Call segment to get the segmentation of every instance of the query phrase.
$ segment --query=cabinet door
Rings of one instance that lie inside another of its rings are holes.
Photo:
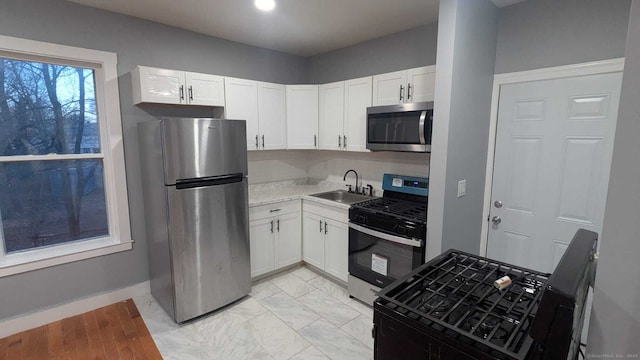
[[[343,130],[344,114],[344,82],[336,82],[319,86],[319,148],[329,150],[338,150],[342,149],[342,138],[344,134]]]
[[[318,133],[318,85],[288,85],[286,88],[286,106],[287,110],[286,114],[287,122],[287,149],[317,149]]]
[[[275,222],[274,218],[268,218],[266,219],[254,220],[250,221],[250,247],[251,269],[251,276],[254,277],[266,273],[275,269],[274,262],[274,242]]]
[[[285,98],[286,94],[284,85],[260,82],[258,84],[258,112],[260,135],[260,144],[263,149],[286,149],[286,113]]]
[[[367,77],[363,78],[345,81],[344,111],[344,134],[343,145],[345,150],[350,151],[367,151],[366,146],[366,109],[371,106],[372,100],[372,77]]]
[[[435,73],[436,69],[435,66],[429,66],[417,68],[407,70],[407,102],[413,102],[434,101],[435,77]]]
[[[232,78],[227,77],[225,80],[225,118],[232,119],[246,120],[247,134],[247,150],[258,150],[260,143],[258,142],[259,134],[258,112],[257,81]]]
[[[324,269],[324,262],[325,258],[324,253],[324,227],[325,223],[323,218],[317,215],[303,211],[303,260],[308,263],[320,269]]]
[[[395,72],[373,76],[373,100],[372,102],[374,106],[379,106],[400,104],[406,102],[406,86],[407,84],[406,71],[401,71]]]
[[[217,106],[225,106],[224,78],[220,76],[200,73],[186,72],[185,75],[186,83],[185,96],[189,104],[194,105]]]
[[[329,219],[325,219],[326,234],[325,237],[325,266],[324,270],[328,273],[346,282],[348,277],[348,225],[345,223],[339,222]]]
[[[276,219],[275,255],[275,267],[276,269],[293,264],[298,263],[301,259],[302,244],[301,237],[302,236],[301,229],[301,213],[299,212],[289,214],[280,216]]]
[[[184,83],[185,85],[185,73],[182,71],[139,66],[132,72],[133,92],[134,104],[146,103],[180,104],[185,102]]]

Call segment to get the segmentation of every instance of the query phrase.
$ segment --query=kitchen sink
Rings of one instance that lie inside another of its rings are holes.
[[[337,202],[351,205],[357,203],[375,198],[370,196],[352,193],[345,190],[334,190],[334,191],[312,194],[310,196]]]

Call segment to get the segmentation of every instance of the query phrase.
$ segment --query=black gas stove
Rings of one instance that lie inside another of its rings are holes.
[[[426,198],[419,201],[402,198],[394,198],[394,193],[390,192],[385,192],[386,197],[379,198],[356,204],[350,208],[349,215],[350,221],[382,231],[403,236],[407,236],[411,238],[425,240],[426,238],[426,227],[427,205]]]
[[[451,250],[426,263],[382,290],[374,305],[375,359],[573,359],[577,352],[582,326],[586,290],[591,283],[593,274],[593,257],[595,253],[597,234],[580,229],[574,238],[553,274],[546,274],[459,251]],[[513,284],[500,290],[494,286],[494,281],[508,275]]]

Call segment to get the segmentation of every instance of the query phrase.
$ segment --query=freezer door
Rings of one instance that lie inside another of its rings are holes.
[[[229,174],[247,174],[246,125],[245,120],[228,120],[197,118],[163,118],[162,123],[162,133],[165,176],[165,184],[172,185],[179,179],[185,179],[206,178]]]
[[[169,242],[171,251],[172,271],[175,295],[175,314],[177,322],[182,322],[219,308],[248,294],[251,288],[250,269],[248,205],[248,194],[247,179],[243,178],[229,178],[228,182],[213,186],[193,187],[167,187],[169,211]]]

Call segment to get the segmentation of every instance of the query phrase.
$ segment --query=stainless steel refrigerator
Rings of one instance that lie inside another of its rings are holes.
[[[196,118],[164,118],[157,121],[138,123],[138,129],[150,277],[152,295],[176,322],[182,322],[222,307],[248,294],[251,288],[249,238],[246,127],[245,121]]]

